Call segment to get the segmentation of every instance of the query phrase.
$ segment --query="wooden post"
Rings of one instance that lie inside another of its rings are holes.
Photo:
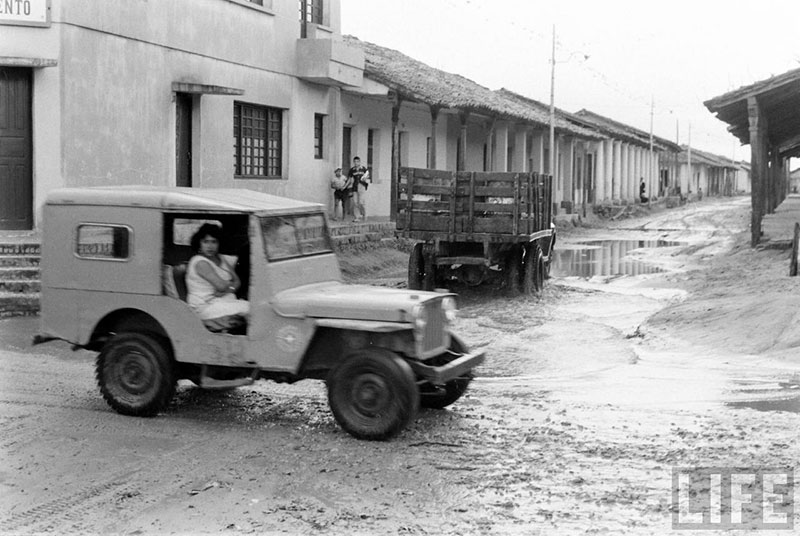
[[[398,187],[399,171],[398,167],[399,159],[399,132],[398,127],[401,102],[401,98],[396,96],[393,104],[391,113],[392,137],[391,165],[390,204],[390,217],[392,221],[396,221],[396,216],[398,205]]]
[[[494,152],[492,147],[497,120],[497,117],[492,117],[487,126],[488,130],[486,137],[486,153],[488,161],[486,171],[494,171]]]
[[[770,176],[771,180],[770,197],[770,204],[768,213],[772,214],[780,203],[781,202],[780,195],[780,167],[781,161],[777,147],[773,147],[771,151],[771,157]]]
[[[469,111],[459,112],[461,127],[460,144],[459,153],[457,161],[457,171],[465,171],[465,166],[467,147],[467,123],[469,116]]]
[[[431,132],[430,155],[429,167],[432,169],[437,169],[437,127],[440,108],[437,106],[430,106],[431,120]]]
[[[751,152],[751,179],[752,183],[751,196],[751,247],[758,245],[761,234],[761,225],[764,209],[764,197],[766,176],[766,118],[761,114],[760,105],[755,97],[748,97],[748,109]]]

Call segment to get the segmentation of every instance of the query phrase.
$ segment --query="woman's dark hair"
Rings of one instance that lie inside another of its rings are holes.
[[[204,223],[194,234],[191,239],[191,248],[193,252],[198,252],[200,247],[200,241],[206,236],[210,236],[220,241],[221,235],[221,230],[219,226],[209,223]]]

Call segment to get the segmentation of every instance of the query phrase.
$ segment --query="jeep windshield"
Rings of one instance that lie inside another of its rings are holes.
[[[265,217],[261,217],[260,222],[265,249],[270,262],[300,257],[318,255],[332,252],[332,245],[323,215],[318,213]]]

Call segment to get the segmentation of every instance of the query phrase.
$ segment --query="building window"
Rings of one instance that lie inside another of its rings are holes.
[[[322,25],[323,23],[323,0],[300,0],[300,21],[305,22]]]
[[[321,114],[315,114],[314,119],[314,157],[317,159],[323,159],[323,131],[324,123],[323,118],[325,117]]]
[[[301,23],[301,38],[308,38],[308,30],[307,25],[312,24],[323,25],[323,0],[300,0],[299,5],[299,19]]]
[[[263,6],[263,0],[247,0],[251,3],[253,3],[260,6]]]
[[[236,102],[234,106],[234,151],[235,155],[234,172],[237,177],[280,177],[282,173],[282,110],[275,108],[246,104]]]

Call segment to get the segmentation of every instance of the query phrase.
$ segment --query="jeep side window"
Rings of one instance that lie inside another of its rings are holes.
[[[331,252],[332,249],[322,213],[302,215],[261,218],[261,223],[267,256],[270,261],[274,261]]]
[[[80,258],[111,260],[127,260],[130,256],[130,241],[131,229],[127,226],[107,224],[80,224],[77,229],[76,254]]]

